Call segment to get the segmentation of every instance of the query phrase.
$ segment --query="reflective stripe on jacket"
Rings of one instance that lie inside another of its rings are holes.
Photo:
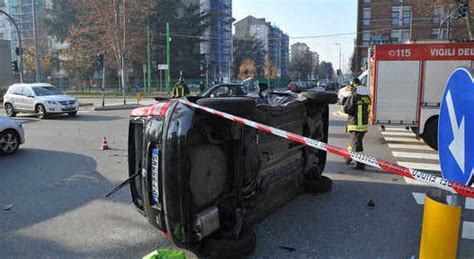
[[[370,96],[363,94],[358,94],[359,91],[355,91],[348,99],[344,105],[344,112],[349,115],[348,118],[347,129],[350,133],[352,131],[363,132],[368,132],[369,110],[371,102]]]

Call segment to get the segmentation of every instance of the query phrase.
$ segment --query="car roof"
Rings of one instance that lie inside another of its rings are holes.
[[[17,83],[10,86],[11,87],[16,87],[20,86],[25,87],[43,87],[47,86],[50,87],[54,87],[54,86],[48,83]]]

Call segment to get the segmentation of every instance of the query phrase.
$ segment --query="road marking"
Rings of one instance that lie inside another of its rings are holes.
[[[424,193],[412,192],[412,194],[415,200],[418,205],[423,205],[424,203],[425,194]]]
[[[404,128],[399,128],[389,127],[385,127],[385,131],[387,132],[388,131],[393,131],[406,132],[410,132],[410,131]]]
[[[401,162],[397,161],[397,163],[398,165],[414,169],[430,171],[441,171],[440,165],[438,164],[428,163],[424,163],[406,162]]]
[[[407,131],[405,132],[396,132],[384,131],[386,132],[382,132],[381,131],[382,135],[387,136],[401,136],[412,137],[416,137],[416,135],[412,132]]]
[[[394,157],[407,158],[421,159],[432,160],[439,160],[439,158],[438,154],[423,153],[411,152],[406,152],[392,151],[392,153]]]
[[[395,144],[389,143],[388,146],[389,148],[394,149],[401,149],[418,150],[427,150],[434,151],[433,149],[428,146],[423,145],[419,145],[401,144]]]
[[[410,143],[408,142],[417,143],[424,143],[420,140],[415,138],[411,138],[395,137],[385,137],[385,141],[390,142],[405,142]]]
[[[462,238],[465,239],[474,239],[474,222],[463,221],[462,234]]]

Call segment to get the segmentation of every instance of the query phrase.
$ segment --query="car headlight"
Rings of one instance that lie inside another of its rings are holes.
[[[47,101],[48,104],[56,105],[57,104],[56,101]]]

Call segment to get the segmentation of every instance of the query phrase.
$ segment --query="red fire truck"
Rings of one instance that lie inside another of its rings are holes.
[[[464,43],[404,44],[394,45],[378,45],[374,47],[369,66],[369,87],[372,94],[373,104],[371,114],[371,123],[381,125],[397,125],[409,127],[431,147],[437,150],[438,113],[445,84],[454,69],[461,66],[472,68],[474,64],[474,42]]]

